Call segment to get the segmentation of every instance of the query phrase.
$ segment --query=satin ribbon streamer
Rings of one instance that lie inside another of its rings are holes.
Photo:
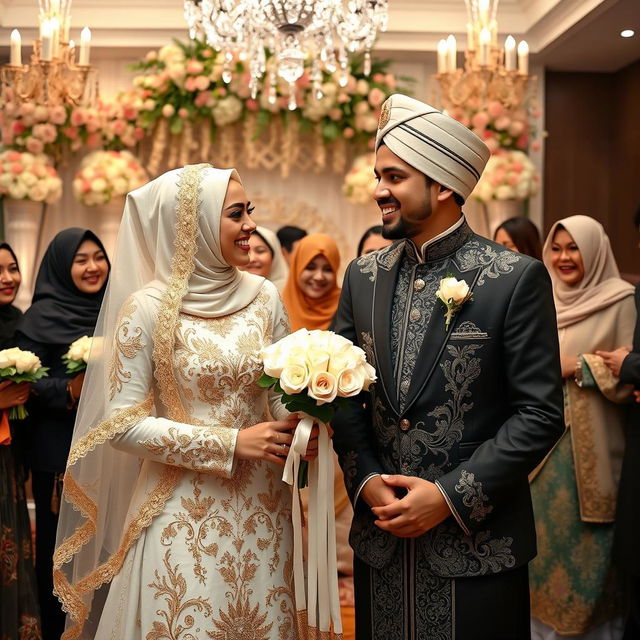
[[[294,543],[294,573],[296,608],[298,612],[307,611],[309,627],[328,633],[332,630],[336,637],[342,634],[337,573],[337,565],[333,479],[334,475],[332,450],[327,425],[319,421],[318,457],[309,463],[308,475],[309,489],[308,512],[308,558],[307,587],[305,591],[302,529],[302,516],[300,504],[300,494],[297,482],[301,458],[306,451],[315,419],[303,413],[303,418],[298,423],[284,468],[283,481],[292,486],[292,512]]]

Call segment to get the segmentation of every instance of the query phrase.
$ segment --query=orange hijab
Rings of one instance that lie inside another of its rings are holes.
[[[290,318],[292,332],[304,327],[309,330],[320,329],[327,329],[330,325],[337,308],[341,291],[337,284],[321,299],[312,299],[303,294],[298,284],[299,277],[305,268],[316,256],[321,255],[325,257],[337,276],[340,263],[340,257],[338,248],[334,240],[326,234],[317,233],[305,236],[296,247],[291,261],[289,277],[282,294],[285,306]]]

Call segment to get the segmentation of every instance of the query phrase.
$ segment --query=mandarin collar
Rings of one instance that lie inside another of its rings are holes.
[[[418,263],[425,263],[444,258],[448,255],[455,252],[466,242],[473,233],[466,220],[465,216],[461,215],[459,219],[450,227],[425,243],[418,249],[411,239],[405,241],[406,252],[409,258]]]

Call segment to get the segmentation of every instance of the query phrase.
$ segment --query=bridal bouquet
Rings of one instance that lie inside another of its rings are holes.
[[[71,344],[67,353],[61,358],[66,365],[66,372],[70,374],[78,374],[86,370],[89,356],[94,345],[94,338],[83,336]]]
[[[296,609],[300,615],[306,614],[309,626],[321,637],[328,637],[331,630],[338,636],[342,630],[340,614],[333,495],[334,461],[327,423],[331,420],[340,404],[366,390],[376,381],[375,369],[367,362],[364,351],[343,337],[332,332],[302,329],[262,350],[264,372],[259,381],[260,387],[272,389],[281,396],[281,401],[289,411],[301,414],[302,418],[297,426],[285,465],[283,481],[292,486],[292,515],[294,538],[294,578]],[[305,579],[302,538],[302,519],[299,490],[304,484],[308,470],[308,568]],[[305,454],[313,423],[320,421],[318,437],[318,457],[307,465],[300,458]]]
[[[4,381],[8,380],[15,383],[30,382],[34,382],[48,375],[48,368],[42,366],[40,359],[33,353],[29,351],[24,351],[17,348],[11,348],[0,351],[0,381]],[[23,404],[10,409],[9,415],[9,419],[25,419],[28,414]]]

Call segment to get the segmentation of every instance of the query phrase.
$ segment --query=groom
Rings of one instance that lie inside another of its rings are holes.
[[[552,447],[563,431],[561,378],[555,314],[550,281],[543,264],[472,233],[460,208],[480,177],[490,152],[468,128],[428,105],[403,95],[392,95],[383,106],[376,143],[376,200],[381,210],[385,237],[399,241],[391,246],[353,261],[348,267],[336,320],[336,331],[361,346],[380,378],[370,395],[356,398],[334,418],[334,440],[355,512],[350,538],[355,554],[357,640],[530,640],[527,563],[535,556],[537,545],[527,476]]]

